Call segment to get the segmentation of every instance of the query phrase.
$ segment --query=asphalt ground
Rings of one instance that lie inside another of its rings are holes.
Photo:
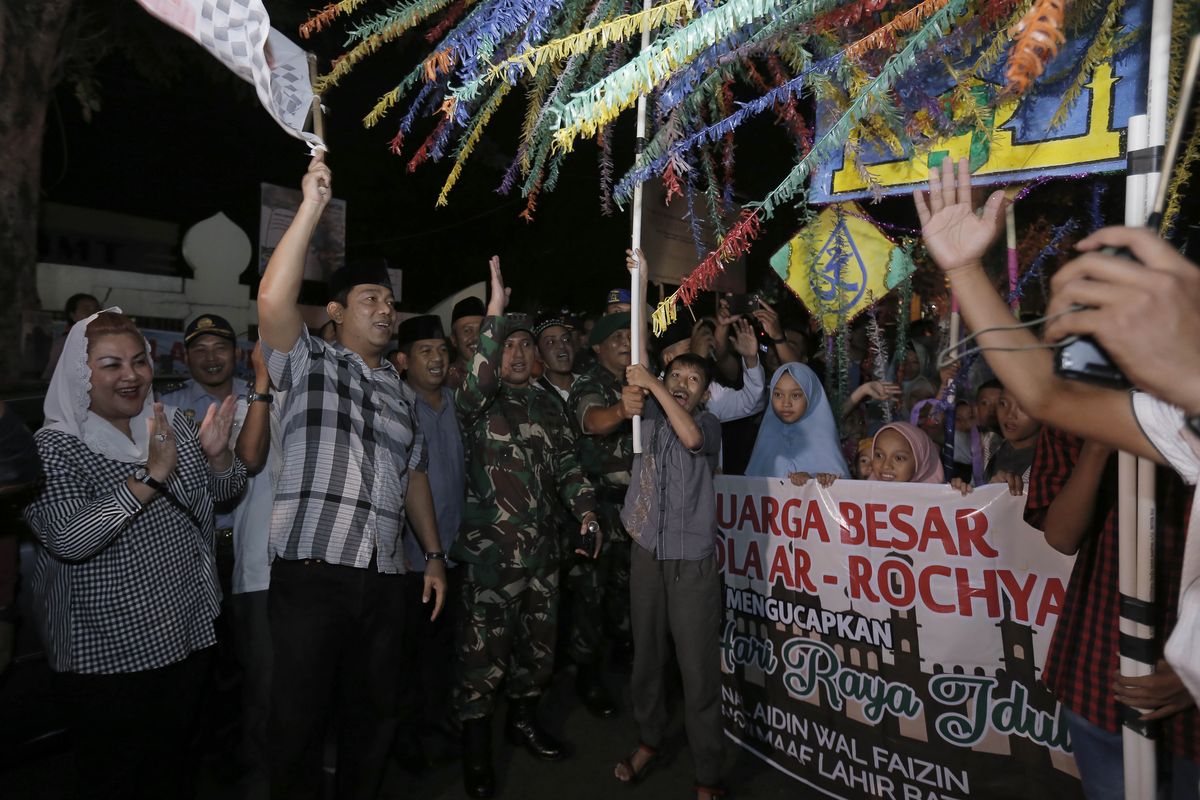
[[[661,798],[665,800],[693,798],[693,766],[683,733],[678,692],[673,696],[673,722],[664,752],[667,758],[639,786],[625,786],[613,777],[614,764],[637,745],[637,731],[629,707],[628,677],[615,672],[607,675],[608,683],[620,700],[621,714],[609,720],[598,720],[583,708],[575,696],[573,675],[560,671],[542,702],[542,717],[549,731],[564,738],[571,745],[572,756],[560,762],[543,762],[503,741],[503,708],[495,717],[494,755],[497,777],[497,797],[518,800],[598,800],[612,798]],[[0,796],[8,800],[57,800],[66,796],[71,763],[69,738],[59,737],[56,743],[33,749],[20,763],[9,762],[0,772]],[[731,742],[727,742],[725,774],[729,797],[768,800],[805,797],[810,790]],[[418,774],[409,773],[394,762],[390,765],[382,797],[458,800],[465,797],[458,760],[440,760]],[[201,775],[200,800],[241,800],[245,795],[241,784],[223,768],[219,755],[209,754]],[[19,692],[23,687],[9,685],[5,688]]]

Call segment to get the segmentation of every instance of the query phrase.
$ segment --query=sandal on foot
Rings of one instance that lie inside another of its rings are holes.
[[[626,781],[618,777],[617,780],[629,787],[637,785],[652,772],[662,759],[662,754],[659,750],[640,743],[638,747],[628,756],[617,763],[617,767],[624,767],[630,776]],[[647,758],[643,763],[641,769],[635,769],[633,765],[635,759],[639,753],[647,753]]]
[[[708,798],[724,798],[727,794],[727,790],[722,786],[706,786],[697,784],[693,789],[697,794],[697,800],[701,800],[700,795],[703,793],[707,794]]]

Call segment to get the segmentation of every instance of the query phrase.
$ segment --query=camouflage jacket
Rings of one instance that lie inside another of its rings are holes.
[[[446,387],[455,392],[464,382],[468,369],[460,359],[456,359],[449,367],[447,371]]]
[[[453,394],[462,426],[467,460],[467,496],[462,530],[455,544],[453,558],[466,563],[495,565],[524,564],[530,559],[544,557],[547,547],[557,548],[554,527],[555,495],[579,519],[596,507],[594,491],[578,465],[574,433],[560,401],[533,384],[519,389],[503,383],[499,376],[506,327],[503,318],[486,317],[480,331],[479,350],[462,385]]]
[[[624,489],[629,485],[633,458],[632,423],[626,420],[614,431],[605,435],[584,434],[583,420],[589,409],[612,406],[620,401],[623,383],[599,363],[594,363],[574,382],[568,402],[579,437],[580,460],[587,476],[605,489]]]

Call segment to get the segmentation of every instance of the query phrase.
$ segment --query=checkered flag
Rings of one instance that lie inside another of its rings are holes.
[[[254,85],[259,99],[274,119],[290,134],[307,142],[311,151],[326,150],[325,144],[316,134],[302,130],[314,99],[308,76],[307,56],[303,50],[270,26],[269,16],[261,0],[136,0],[151,14],[195,40],[238,76]]]

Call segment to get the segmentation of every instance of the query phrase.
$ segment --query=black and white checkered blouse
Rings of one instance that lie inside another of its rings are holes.
[[[125,483],[138,466],[110,459],[91,451],[77,436],[44,428],[34,435],[45,476],[38,496],[25,510],[26,519],[41,544],[33,582],[40,624],[52,669],[84,673],[134,672],[165,666],[215,642],[213,621],[219,612],[220,594],[214,555],[213,502],[238,497],[246,482],[245,466],[235,458],[232,469],[214,476],[200,447],[196,426],[178,409],[171,415],[178,448],[178,465],[166,484],[171,494],[190,509],[195,521],[159,494],[143,507]]]

